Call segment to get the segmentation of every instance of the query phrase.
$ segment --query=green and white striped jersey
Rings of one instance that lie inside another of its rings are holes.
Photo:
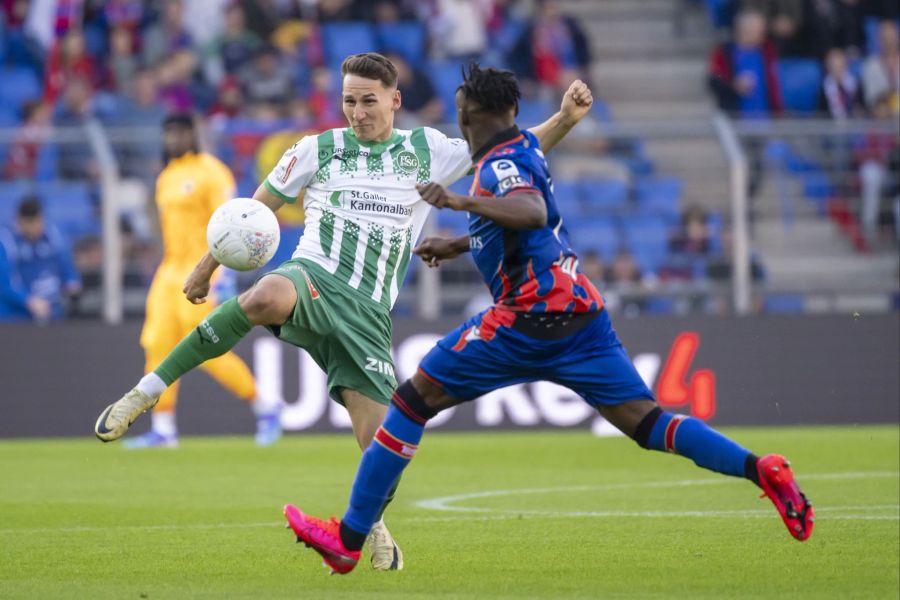
[[[350,128],[329,130],[317,136],[305,136],[287,151],[265,181],[267,189],[287,202],[293,202],[304,188],[305,229],[293,257],[315,262],[338,280],[389,309],[395,302],[409,265],[411,248],[415,245],[430,209],[415,189],[416,184],[432,181],[447,185],[464,176],[471,167],[469,148],[463,139],[451,139],[434,129],[395,130],[388,141],[375,143],[359,141]]]

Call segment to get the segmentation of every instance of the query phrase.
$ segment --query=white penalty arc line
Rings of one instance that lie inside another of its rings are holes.
[[[530,518],[554,518],[573,517],[577,518],[656,517],[761,517],[770,515],[771,511],[757,510],[672,511],[559,511],[461,506],[455,504],[464,501],[507,496],[593,491],[599,491],[715,485],[731,483],[736,480],[723,478],[713,479],[705,479],[569,486],[482,491],[421,500],[415,503],[417,507],[435,511],[455,513],[460,516],[465,515],[470,519],[475,515],[482,515],[478,520]],[[802,480],[831,480],[900,477],[900,471],[872,471],[866,472],[826,473],[804,475]],[[851,510],[864,512],[872,510],[900,510],[900,505],[857,505],[842,507],[817,507],[817,511]],[[881,520],[900,520],[900,515],[844,514],[829,514],[828,519]],[[414,520],[423,521],[449,521],[455,519],[450,517],[423,517]]]
[[[414,504],[420,508],[454,513],[454,516],[414,517],[396,516],[392,520],[407,522],[434,522],[511,520],[525,518],[563,518],[567,517],[596,518],[625,517],[765,517],[772,515],[770,510],[698,511],[575,511],[571,512],[498,509],[451,506],[451,502],[509,495],[670,487],[731,483],[736,480],[722,478],[716,479],[705,479],[595,485],[570,486],[486,491],[422,500]],[[124,525],[98,526],[0,528],[0,535],[59,533],[85,533],[130,531],[145,532],[161,531],[272,528],[284,528],[284,522],[266,521],[249,523]],[[900,472],[890,471],[860,472],[812,474],[803,476],[803,480],[828,480],[900,477]],[[830,506],[816,506],[816,512],[849,511],[875,511],[900,510],[900,504],[881,504],[877,505]],[[900,520],[900,515],[846,514],[828,514],[828,520]]]

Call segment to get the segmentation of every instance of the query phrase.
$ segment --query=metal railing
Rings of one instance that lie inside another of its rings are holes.
[[[765,236],[760,233],[760,222],[778,221],[788,236],[795,221],[824,223],[829,217],[821,212],[797,211],[786,207],[802,205],[805,192],[790,169],[791,160],[808,160],[810,170],[839,187],[856,176],[847,171],[846,154],[834,140],[854,140],[870,135],[897,135],[896,123],[867,121],[793,120],[769,121],[734,121],[720,113],[709,119],[598,123],[581,125],[548,158],[556,179],[576,179],[582,176],[623,178],[631,187],[643,177],[676,177],[685,183],[681,206],[697,204],[721,216],[727,263],[719,271],[731,274],[723,278],[670,283],[650,277],[634,285],[598,285],[612,299],[611,306],[662,298],[671,300],[676,312],[731,312],[745,315],[758,309],[759,295],[771,290],[834,295],[869,289],[866,285],[830,281],[819,288],[815,275],[803,284],[762,283],[754,277],[753,257],[761,250],[766,269],[779,263]],[[95,182],[99,190],[103,248],[102,291],[97,300],[103,320],[111,324],[142,310],[142,277],[129,277],[133,285],[124,284],[123,243],[119,228],[122,186],[135,176],[135,165],[149,165],[146,157],[159,155],[159,130],[153,127],[111,127],[92,120],[79,128],[54,128],[44,133],[44,139],[58,145],[60,155],[88,153],[98,167]],[[401,310],[426,318],[459,311],[473,297],[485,289],[470,261],[461,260],[436,270],[418,267],[400,297]],[[748,150],[760,145],[787,147],[793,158],[765,156],[774,181],[763,194],[781,196],[781,205],[753,200],[748,195],[753,167]],[[0,148],[17,141],[20,131],[0,129]],[[874,285],[870,291],[876,294],[896,289],[896,280]],[[850,212],[856,211],[854,192],[838,192],[832,195],[850,197]],[[431,218],[423,235],[438,231],[438,224]],[[563,214],[565,219],[587,219],[591,216]],[[455,127],[447,124],[443,131],[455,136]],[[847,261],[860,254],[850,249],[846,254]],[[636,165],[635,147],[639,158],[649,164]],[[836,301],[828,306],[846,306]]]

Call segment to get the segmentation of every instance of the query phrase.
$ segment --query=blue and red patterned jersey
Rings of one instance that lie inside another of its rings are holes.
[[[547,224],[538,230],[508,230],[489,220],[473,214],[469,215],[470,251],[498,306],[512,311],[534,313],[587,313],[599,311],[604,306],[600,294],[579,268],[578,257],[569,242],[568,234],[554,200],[551,177],[537,138],[530,132],[514,127],[497,135],[472,158],[475,163],[475,176],[470,195],[489,203],[492,198],[528,192],[543,196],[547,212]]]

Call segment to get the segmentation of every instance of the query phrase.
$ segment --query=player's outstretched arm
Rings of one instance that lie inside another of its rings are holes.
[[[540,194],[533,191],[523,191],[508,195],[491,198],[489,203],[482,198],[463,196],[450,191],[439,183],[431,182],[424,185],[418,184],[417,188],[423,200],[434,207],[468,212],[489,219],[504,228],[514,230],[539,229],[547,224],[547,211],[544,199]]]
[[[468,234],[455,238],[429,237],[422,241],[412,252],[417,255],[430,267],[438,267],[442,261],[452,259],[470,250],[470,242]]]
[[[589,111],[593,103],[591,90],[582,80],[575,80],[566,91],[562,100],[560,110],[543,123],[528,130],[539,138],[542,150],[547,153],[562,140],[568,133]]]
[[[207,252],[188,277],[183,288],[183,292],[188,300],[195,304],[205,303],[211,287],[211,278],[220,264]],[[281,199],[270,192],[264,185],[260,185],[252,197],[263,203],[275,213],[284,203]]]

